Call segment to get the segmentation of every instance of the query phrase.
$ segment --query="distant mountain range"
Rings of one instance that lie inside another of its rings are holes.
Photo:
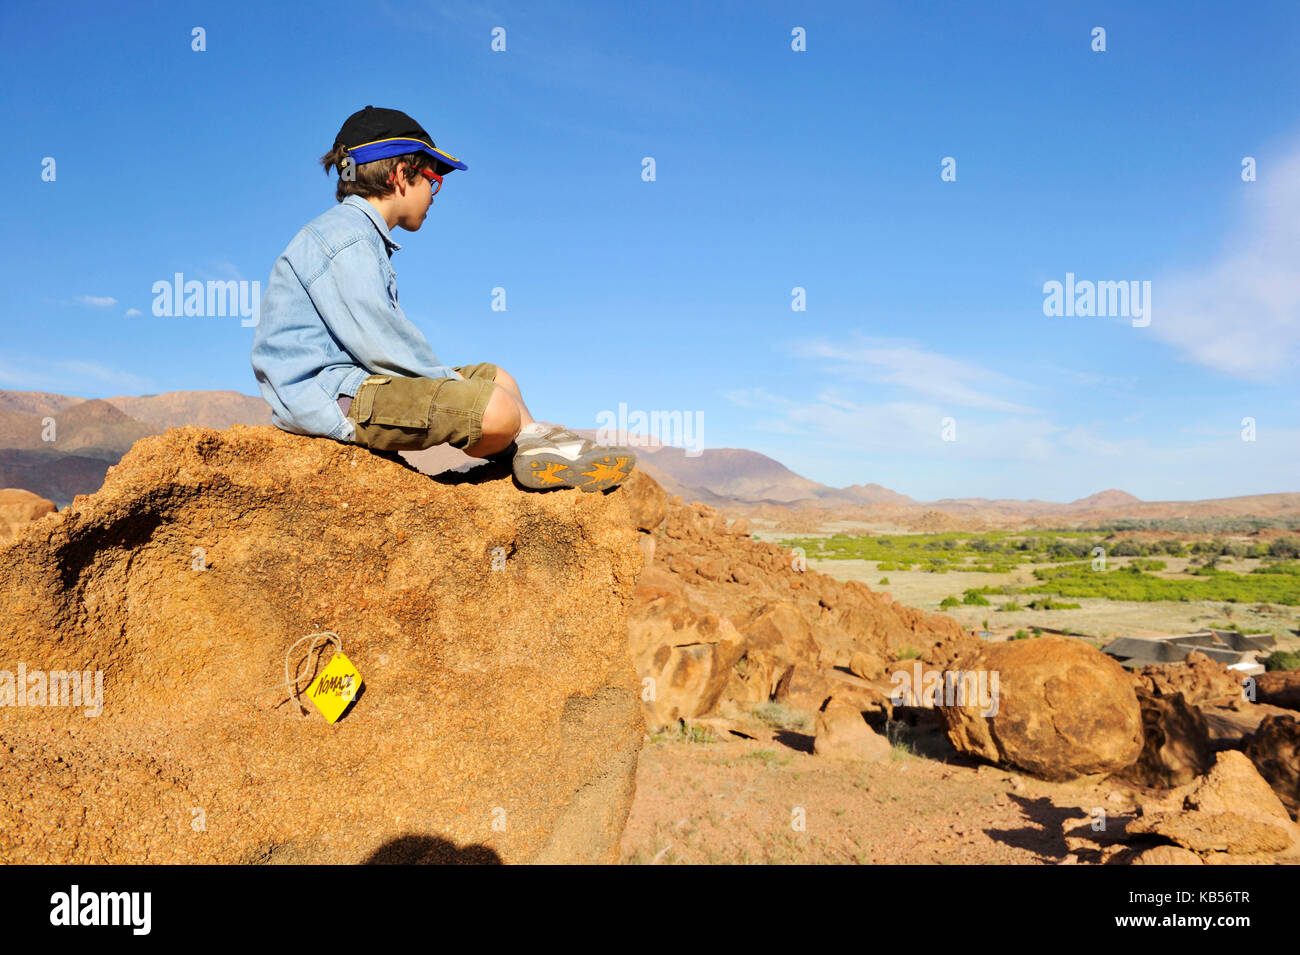
[[[63,508],[78,494],[92,493],[101,485],[108,467],[117,462],[136,440],[184,425],[224,428],[233,424],[270,425],[270,407],[260,398],[229,391],[179,392],[138,397],[128,396],[91,400],[40,392],[0,391],[0,488],[26,488]]]
[[[641,467],[673,494],[727,511],[769,517],[788,523],[790,518],[895,523],[917,530],[940,530],[1052,522],[1076,524],[1101,520],[1188,517],[1300,517],[1300,493],[1281,493],[1197,501],[1148,502],[1113,488],[1067,503],[1033,500],[960,498],[921,502],[875,483],[832,488],[801,476],[769,456],[743,449],[708,449],[692,457],[683,449],[620,434],[613,440],[634,447]],[[23,488],[65,507],[75,495],[97,491],[107,470],[139,438],[186,425],[223,428],[236,424],[270,425],[270,409],[261,398],[230,391],[196,391],[90,400],[40,392],[0,391],[0,488]],[[404,455],[412,465],[427,473],[476,466],[479,462],[448,446]],[[47,419],[53,419],[54,441],[48,441]],[[597,438],[595,430],[579,430],[585,437]]]

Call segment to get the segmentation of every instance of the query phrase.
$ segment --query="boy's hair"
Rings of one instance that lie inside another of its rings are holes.
[[[351,159],[346,146],[336,145],[319,160],[327,174],[336,167],[340,174],[336,187],[336,200],[340,202],[348,195],[382,198],[393,193],[396,189],[390,180],[401,162],[406,164],[405,177],[408,184],[413,183],[422,175],[421,169],[429,169],[441,175],[449,167],[423,152],[400,155],[356,165]],[[352,167],[351,177],[345,174],[348,167]]]

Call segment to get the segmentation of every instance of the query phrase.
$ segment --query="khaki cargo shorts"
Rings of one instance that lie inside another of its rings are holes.
[[[379,451],[414,451],[445,443],[462,450],[477,444],[482,436],[482,417],[492,392],[497,366],[491,363],[479,363],[454,368],[464,379],[447,378],[435,379],[372,375],[360,385],[347,413],[355,428],[355,443]]]

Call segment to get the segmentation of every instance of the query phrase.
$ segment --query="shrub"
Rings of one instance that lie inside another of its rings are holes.
[[[1274,652],[1262,661],[1267,671],[1294,670],[1300,669],[1300,652],[1294,651],[1279,651]]]
[[[756,707],[752,712],[754,716],[763,722],[778,729],[801,731],[807,728],[811,723],[811,717],[807,713],[777,702],[769,702]]]
[[[962,603],[966,605],[985,606],[990,606],[990,601],[980,593],[972,590],[965,591]]]
[[[961,601],[954,596],[945,597],[938,606],[943,609],[960,605]]]
[[[1135,568],[1141,571],[1158,571],[1167,569],[1167,563],[1163,560],[1144,558],[1137,558],[1129,562],[1129,567]]]
[[[1286,536],[1274,539],[1268,546],[1268,554],[1273,557],[1288,558],[1294,558],[1300,555],[1300,537]]]

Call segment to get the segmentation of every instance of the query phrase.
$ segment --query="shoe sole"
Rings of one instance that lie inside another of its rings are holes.
[[[627,478],[635,467],[636,457],[633,452],[620,449],[616,451],[603,450],[590,452],[575,459],[568,459],[554,452],[540,451],[523,456],[516,455],[513,468],[516,479],[525,487],[541,490],[575,487],[587,492],[603,491],[619,484]]]

